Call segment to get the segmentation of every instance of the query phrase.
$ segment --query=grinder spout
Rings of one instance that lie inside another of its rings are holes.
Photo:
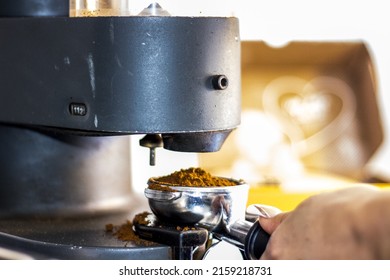
[[[232,130],[223,130],[221,131],[202,132],[184,133],[177,133],[163,134],[162,136],[165,150],[166,149],[174,151],[189,152],[214,152],[219,151],[224,142]]]

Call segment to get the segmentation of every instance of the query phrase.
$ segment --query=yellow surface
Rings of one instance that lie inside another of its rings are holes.
[[[278,186],[262,186],[258,187],[251,187],[249,191],[248,205],[253,204],[263,204],[273,206],[278,208],[283,211],[288,211],[292,210],[301,202],[305,199],[311,196],[319,193],[320,192],[294,193],[286,193],[281,190]],[[376,186],[382,189],[390,189],[390,184],[376,184]]]

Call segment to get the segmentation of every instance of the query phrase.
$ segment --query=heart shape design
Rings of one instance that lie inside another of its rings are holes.
[[[334,77],[324,76],[317,77],[309,81],[295,76],[282,76],[271,81],[264,90],[263,97],[263,106],[265,113],[269,114],[278,119],[282,126],[284,134],[288,137],[294,152],[301,157],[312,154],[326,146],[340,136],[352,123],[355,117],[356,111],[356,103],[353,90],[347,83],[340,79]]]

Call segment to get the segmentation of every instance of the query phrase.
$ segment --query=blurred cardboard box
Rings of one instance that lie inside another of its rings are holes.
[[[276,184],[288,191],[314,191],[321,189],[333,188],[348,182],[363,181],[367,176],[365,166],[383,140],[383,133],[377,105],[375,69],[367,45],[363,42],[291,42],[286,46],[274,48],[261,41],[243,41],[242,46],[242,123],[227,140],[220,152],[200,155],[199,161],[201,166],[218,175],[244,179],[252,186]]]

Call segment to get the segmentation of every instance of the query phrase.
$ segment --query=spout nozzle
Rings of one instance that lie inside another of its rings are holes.
[[[219,151],[221,147],[232,130],[228,130],[201,132],[177,133],[172,133],[162,134],[163,144],[164,142],[164,148],[170,150],[174,151],[187,152],[195,152],[199,153],[206,152],[214,152]]]
[[[155,166],[156,160],[156,153],[155,148],[150,148],[149,163],[150,166]]]
[[[141,146],[146,147],[150,149],[149,158],[149,165],[151,166],[155,166],[156,162],[156,148],[164,146],[163,145],[162,137],[158,134],[147,134],[146,136],[142,138],[139,142]]]

